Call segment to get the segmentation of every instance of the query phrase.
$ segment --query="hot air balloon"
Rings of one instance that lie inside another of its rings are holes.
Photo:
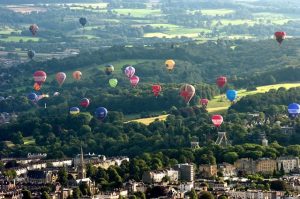
[[[95,117],[100,120],[106,119],[104,118],[107,116],[108,112],[106,108],[102,107],[98,107],[95,112]]]
[[[166,60],[165,63],[166,68],[170,71],[174,69],[175,65],[175,61],[170,59],[171,60]]]
[[[42,84],[46,81],[47,75],[44,71],[36,71],[33,76],[35,82],[34,87],[35,90],[40,90]]]
[[[63,84],[66,78],[66,74],[63,72],[58,72],[56,75],[56,79],[60,87],[62,84]]]
[[[189,84],[184,84],[181,88],[180,90],[180,94],[184,99],[187,104],[189,104],[190,101],[193,97],[195,93],[195,89],[194,86],[193,86]]]
[[[286,32],[275,32],[274,35],[276,39],[276,40],[280,45],[282,43],[286,36]]]
[[[106,65],[105,67],[105,71],[106,75],[111,75],[112,74],[114,70],[114,66],[112,65]]]
[[[219,128],[223,122],[223,117],[220,115],[213,115],[211,119],[213,123],[216,128]]]
[[[70,113],[71,115],[75,115],[80,113],[80,109],[77,107],[74,107],[70,108]]]
[[[59,96],[61,94],[58,92],[54,92],[53,96]]]
[[[43,95],[38,95],[37,98],[36,102],[37,101],[38,101],[44,98],[48,98],[50,96],[47,94],[41,94]]]
[[[135,76],[133,76],[130,78],[130,82],[132,87],[136,87],[139,82],[139,77],[134,75]]]
[[[208,104],[209,100],[205,98],[201,98],[203,99],[200,99],[200,104],[204,107],[206,107]]]
[[[31,50],[30,49],[27,53],[27,54],[30,59],[34,59],[33,58],[35,55],[35,51]]]
[[[82,18],[79,18],[79,23],[84,27],[86,25],[87,21],[88,20],[84,17],[80,17]]]
[[[30,25],[29,29],[33,36],[35,36],[37,32],[39,29],[37,25],[35,24],[31,24],[33,25]]]
[[[38,97],[36,93],[31,93],[27,95],[28,100],[33,101],[31,102],[36,102]]]
[[[87,108],[88,107],[90,103],[89,99],[85,98],[83,98],[80,103],[81,106],[85,108]]]
[[[127,66],[124,71],[125,75],[129,78],[131,78],[135,73],[135,68],[131,66]]]
[[[237,98],[237,91],[235,90],[227,90],[226,95],[227,99],[232,102]]]
[[[76,80],[80,80],[82,76],[82,73],[79,71],[74,71],[73,74],[73,78]]]
[[[157,85],[152,85],[152,91],[155,97],[159,97],[158,96],[162,89],[160,85],[156,84]]]
[[[227,82],[227,78],[225,76],[221,76],[219,77],[218,77],[216,82],[219,87],[220,88],[224,87]]]
[[[113,79],[109,79],[109,85],[113,88],[115,88],[117,86],[118,82],[118,80],[114,78]]]
[[[291,103],[293,104],[289,104],[288,107],[288,112],[290,117],[292,118],[296,118],[300,113],[300,105],[296,103]]]

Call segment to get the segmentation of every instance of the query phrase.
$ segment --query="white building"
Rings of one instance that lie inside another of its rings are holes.
[[[239,191],[231,190],[227,192],[231,199],[281,199],[284,194],[285,194],[284,192],[272,191],[265,191],[257,190]]]
[[[285,173],[290,173],[290,172],[299,168],[299,158],[297,157],[288,157],[285,156],[277,158],[277,167],[279,171],[283,166],[283,169]]]

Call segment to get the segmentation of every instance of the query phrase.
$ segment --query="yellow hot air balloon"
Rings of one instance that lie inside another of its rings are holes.
[[[109,85],[113,88],[115,88],[117,86],[118,82],[118,80],[114,78],[109,80]]]
[[[173,60],[166,60],[165,64],[166,68],[170,71],[174,69],[175,65],[175,61]]]

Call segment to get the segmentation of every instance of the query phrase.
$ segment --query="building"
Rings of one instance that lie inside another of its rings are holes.
[[[258,173],[271,174],[275,171],[277,171],[277,164],[276,160],[275,160],[268,158],[262,158],[260,159],[259,159],[255,161],[256,163],[255,171]]]
[[[170,182],[177,182],[179,177],[179,172],[177,170],[169,169],[164,169],[166,170],[152,171],[146,171],[143,173],[142,180],[143,182],[148,184],[155,183],[161,183],[165,177],[168,177]]]
[[[210,188],[211,186],[213,190],[216,191],[227,191],[231,188],[229,188],[227,182],[213,182],[215,183],[210,183]]]
[[[27,182],[34,184],[45,184],[52,183],[56,182],[57,178],[58,178],[57,173],[50,170],[29,170],[27,174]]]
[[[85,179],[86,177],[86,172],[84,160],[82,146],[81,148],[80,162],[78,166],[77,165],[77,170],[78,174],[77,179]]]
[[[276,159],[277,163],[277,169],[279,170],[283,169],[285,173],[291,173],[291,172],[299,169],[299,158],[297,157],[291,157],[284,156],[280,157]]]
[[[268,146],[268,140],[264,137],[262,140],[262,146]]]
[[[194,181],[194,177],[195,173],[194,170],[194,166],[195,165],[186,163],[184,164],[179,164],[175,165],[174,169],[178,171],[179,175],[179,180],[184,181],[190,182]]]
[[[227,163],[221,163],[223,164],[219,164],[218,167],[218,172],[222,173],[223,177],[229,177],[236,176],[237,174],[236,167],[234,165]]]
[[[284,192],[272,191],[265,191],[257,190],[239,191],[231,190],[227,192],[230,198],[233,199],[275,199],[282,198],[284,194]]]
[[[234,164],[235,168],[236,167],[238,175],[239,174],[254,174],[255,172],[255,161],[253,159],[247,158],[240,158],[242,159],[238,159]]]
[[[199,171],[201,176],[205,178],[209,178],[217,176],[217,165],[203,164],[201,165],[199,165]]]

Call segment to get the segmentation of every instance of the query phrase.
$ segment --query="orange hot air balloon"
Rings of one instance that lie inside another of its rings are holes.
[[[66,74],[64,72],[60,72],[56,74],[56,79],[59,85],[61,86],[64,82],[66,78]]]
[[[73,78],[76,80],[80,80],[82,76],[82,73],[80,71],[77,71],[73,72]]]
[[[166,68],[170,71],[174,69],[175,65],[175,61],[170,59],[171,60],[166,60],[165,63]]]
[[[34,87],[33,85],[34,90],[39,91],[41,89],[41,85],[37,83],[34,83]]]
[[[157,84],[158,85],[152,85],[152,91],[155,97],[157,97],[161,91],[162,90],[161,86]]]
[[[184,84],[181,88],[180,90],[180,94],[184,99],[187,104],[189,104],[190,101],[193,97],[195,93],[195,89],[194,86],[193,86],[189,84]]]

